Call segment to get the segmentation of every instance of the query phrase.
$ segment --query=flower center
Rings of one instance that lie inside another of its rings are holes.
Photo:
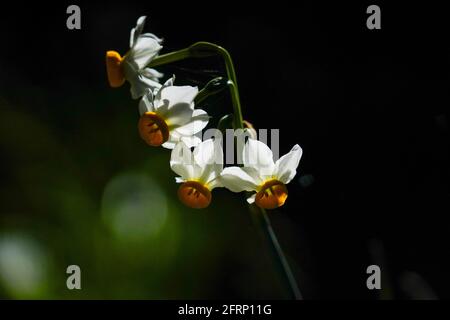
[[[180,185],[178,192],[178,196],[181,201],[187,206],[193,208],[199,209],[206,208],[210,204],[211,200],[211,193],[209,189],[204,185],[196,181],[187,181]]]
[[[168,140],[169,136],[169,129],[167,124],[163,118],[154,112],[147,112],[142,115],[139,121],[138,126],[139,132],[141,137],[145,142],[151,146],[160,146]]]
[[[122,86],[125,81],[125,79],[121,63],[122,63],[123,59],[118,52],[114,51],[107,51],[106,56],[106,63],[108,80],[111,87],[115,87],[114,88]]]
[[[286,186],[281,182],[277,180],[269,180],[260,187],[260,191],[256,195],[255,201],[258,206],[262,208],[269,209],[274,209],[279,207],[283,205],[288,196],[288,192]]]

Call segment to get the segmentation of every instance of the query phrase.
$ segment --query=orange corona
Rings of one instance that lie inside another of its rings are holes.
[[[199,182],[195,181],[187,181],[180,185],[178,192],[178,196],[181,201],[187,206],[192,208],[199,209],[206,208],[210,204],[211,200],[211,193],[209,189],[204,185]]]
[[[163,118],[154,112],[145,112],[141,117],[138,124],[139,133],[141,137],[145,142],[151,146],[159,146],[166,142],[169,138],[169,129],[167,124]]]
[[[115,88],[119,87],[123,85],[125,81],[124,73],[122,67],[122,63],[123,59],[118,52],[114,51],[108,51],[106,54],[106,59],[107,73],[108,79],[110,86]]]
[[[288,196],[288,192],[286,186],[281,182],[277,180],[271,180],[266,182],[259,188],[260,190],[256,195],[255,202],[259,207],[267,209],[274,209],[279,207],[283,205],[286,200]]]

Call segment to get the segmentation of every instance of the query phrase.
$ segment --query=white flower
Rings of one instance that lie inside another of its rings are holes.
[[[267,145],[259,141],[250,138],[243,149],[243,158],[244,167],[228,167],[224,169],[221,175],[221,180],[224,186],[233,192],[250,191],[258,192],[247,199],[249,203],[255,202],[258,206],[268,209],[273,209],[283,205],[288,195],[286,186],[294,177],[303,151],[299,145],[295,145],[290,152],[283,156],[274,163],[272,152]]]
[[[130,41],[130,49],[122,58],[117,51],[108,51],[106,55],[107,72],[109,82],[112,87],[119,87],[127,80],[131,86],[131,95],[134,100],[144,95],[147,88],[153,89],[162,87],[158,80],[164,75],[154,69],[146,67],[158,54],[163,47],[159,44],[163,41],[151,33],[142,33],[146,17],[142,15],[137,21],[136,27],[131,30]]]
[[[148,88],[146,93],[142,98],[139,105],[139,110],[141,117],[138,125],[141,138],[147,142],[151,146],[162,146],[169,149],[173,149],[178,142],[182,141],[191,147],[195,146],[201,142],[200,138],[194,135],[198,133],[205,128],[209,120],[209,116],[204,110],[198,109],[194,109],[194,99],[198,92],[198,88],[190,86],[173,86],[174,78],[170,78],[159,90],[152,91]]]
[[[170,163],[171,169],[180,176],[176,178],[176,182],[181,184],[178,191],[178,198],[186,205],[193,208],[204,208],[208,206],[211,200],[211,190],[217,187],[223,187],[219,178],[223,168],[223,152],[219,140],[213,141],[211,138],[202,142],[191,152],[188,146],[183,142],[178,143],[172,151]]]

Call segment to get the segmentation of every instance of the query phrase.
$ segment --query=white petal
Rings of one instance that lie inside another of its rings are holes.
[[[140,36],[144,36],[147,37],[152,38],[158,42],[160,45],[163,41],[163,39],[156,36],[155,34],[151,33],[145,33]]]
[[[255,202],[256,194],[256,193],[252,195],[246,199],[249,204],[251,204]]]
[[[253,168],[249,167],[242,167],[242,170],[246,172],[256,183],[257,185],[261,185],[268,177],[264,175],[263,175],[257,170]]]
[[[221,144],[219,140],[208,139],[208,140],[202,142],[195,148],[193,153],[195,162],[202,170],[201,175],[199,179],[206,183],[210,182],[214,180],[221,174],[223,167],[223,152]]]
[[[140,101],[139,104],[139,111],[140,115],[142,115],[147,112],[151,112],[154,111],[153,102],[153,95],[151,89],[147,89],[144,95]]]
[[[185,124],[181,126],[174,129],[177,132],[181,135],[188,136],[197,134],[199,132],[204,129],[207,125],[210,117],[208,115],[205,110],[199,109],[195,109],[192,114],[192,116],[190,120]]]
[[[173,84],[175,80],[175,75],[171,75],[173,76],[165,81],[165,82],[160,88],[154,89],[154,93],[155,97],[154,104],[156,106],[158,106],[164,103],[165,102],[162,102],[161,92],[163,88],[173,86]],[[167,103],[168,105],[168,100]]]
[[[195,147],[199,144],[201,143],[201,138],[197,137],[198,136],[191,136],[185,137],[187,136],[182,136],[180,140],[181,141],[182,141],[190,148]]]
[[[166,84],[159,90],[157,98],[160,103],[164,103],[165,100],[168,100],[169,108],[174,105],[181,103],[188,103],[190,106],[198,92],[198,88],[190,86],[166,86]]]
[[[179,103],[169,107],[166,105],[162,106],[158,109],[158,113],[165,119],[170,129],[182,126],[191,121],[193,114],[193,110],[191,104],[185,103]]]
[[[182,179],[184,178],[179,177],[175,177],[175,182],[178,183],[183,183],[187,180]]]
[[[249,134],[250,138],[255,139],[257,139],[257,133],[255,129],[253,128],[245,128],[245,132]]]
[[[158,54],[162,47],[155,39],[146,35],[140,35],[136,42],[126,55],[124,59],[131,64],[136,68],[140,70],[146,67],[154,57]]]
[[[183,164],[175,163],[171,165],[171,169],[176,173],[182,177],[180,178],[186,181],[193,180],[198,180],[200,170],[199,167],[194,164],[187,165]]]
[[[130,88],[131,94],[133,99],[137,99],[143,96],[148,88],[154,90],[161,87],[161,84],[153,80],[146,77],[130,65],[130,64],[124,63],[124,73],[126,78],[130,84]],[[156,99],[154,99],[153,101],[154,107]]]
[[[216,178],[207,182],[209,190],[213,190],[214,188],[223,187],[224,187],[219,175]]]
[[[210,139],[209,139],[202,142],[194,149],[193,153],[195,161],[202,168],[209,164],[213,164],[215,161],[215,145],[214,140]]]
[[[146,18],[146,16],[142,16],[138,18],[135,28],[132,28],[130,36],[130,48],[132,48],[137,39],[142,33],[144,26]]]
[[[182,136],[173,130],[169,132],[169,137],[168,141],[163,144],[162,143],[162,147],[169,149],[173,149],[176,145],[178,143],[181,141],[185,143],[189,149],[196,146],[201,143],[201,139],[199,137],[195,136]]]
[[[175,75],[172,75],[172,77],[166,80],[166,81],[163,86],[165,87],[168,86],[166,87],[170,86],[173,86],[175,79]]]
[[[164,74],[160,72],[155,69],[151,68],[144,68],[141,72],[141,74],[148,78],[153,80],[158,81],[158,79],[163,77],[164,75]]]
[[[150,88],[151,89],[157,88],[160,84],[144,77],[142,76],[138,76],[137,78],[132,81],[130,81],[130,90],[132,98],[133,99],[137,99],[141,97],[145,94],[146,90]]]
[[[221,180],[224,186],[230,190],[234,192],[249,191],[254,191],[257,189],[257,185],[256,181],[241,168],[237,167],[228,167],[223,170],[221,176]]]
[[[197,166],[196,166],[194,162],[192,153],[188,147],[183,142],[179,142],[172,151],[171,155],[170,164],[171,169],[180,176],[183,180],[191,180],[198,174],[199,170]]]
[[[171,153],[170,164],[174,163],[191,164],[193,163],[193,155],[189,147],[183,142],[179,142],[176,146],[177,147],[173,149]]]
[[[177,144],[181,141],[181,136],[175,132],[173,131],[169,131],[169,137],[168,141],[162,144],[162,148],[163,147],[167,149],[174,149]]]
[[[256,169],[260,174],[260,175],[269,176],[273,174],[275,167],[273,159],[273,154],[269,147],[265,143],[249,138],[243,150],[243,160],[244,166]]]
[[[297,143],[291,150],[290,152],[278,159],[275,165],[275,171],[274,175],[276,176],[278,180],[286,184],[288,183],[295,177],[297,168],[302,155],[302,149]]]
[[[161,145],[163,148],[170,149],[174,149],[176,145],[179,142],[168,141],[166,142]]]

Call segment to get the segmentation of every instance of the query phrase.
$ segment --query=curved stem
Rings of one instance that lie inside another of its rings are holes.
[[[234,112],[234,129],[244,129],[243,119],[238,88],[236,75],[233,62],[231,56],[228,51],[224,48],[215,44],[207,42],[197,42],[189,48],[199,53],[203,52],[207,55],[209,51],[220,55],[224,60],[226,68],[227,76],[231,82],[229,82],[230,90]]]
[[[229,84],[235,118],[234,123],[234,129],[244,129],[243,119],[237,82],[235,70],[231,56],[228,51],[224,48],[215,44],[207,42],[197,42],[187,48],[177,51],[161,55],[152,60],[148,67],[154,67],[182,60],[188,58],[201,58],[218,55],[222,57],[225,63],[226,70],[228,79],[230,80]]]
[[[148,65],[148,67],[154,67],[167,64],[174,62],[180,61],[181,60],[192,57],[192,55],[190,51],[190,48],[187,48],[176,51],[157,56],[156,58],[151,61]]]

